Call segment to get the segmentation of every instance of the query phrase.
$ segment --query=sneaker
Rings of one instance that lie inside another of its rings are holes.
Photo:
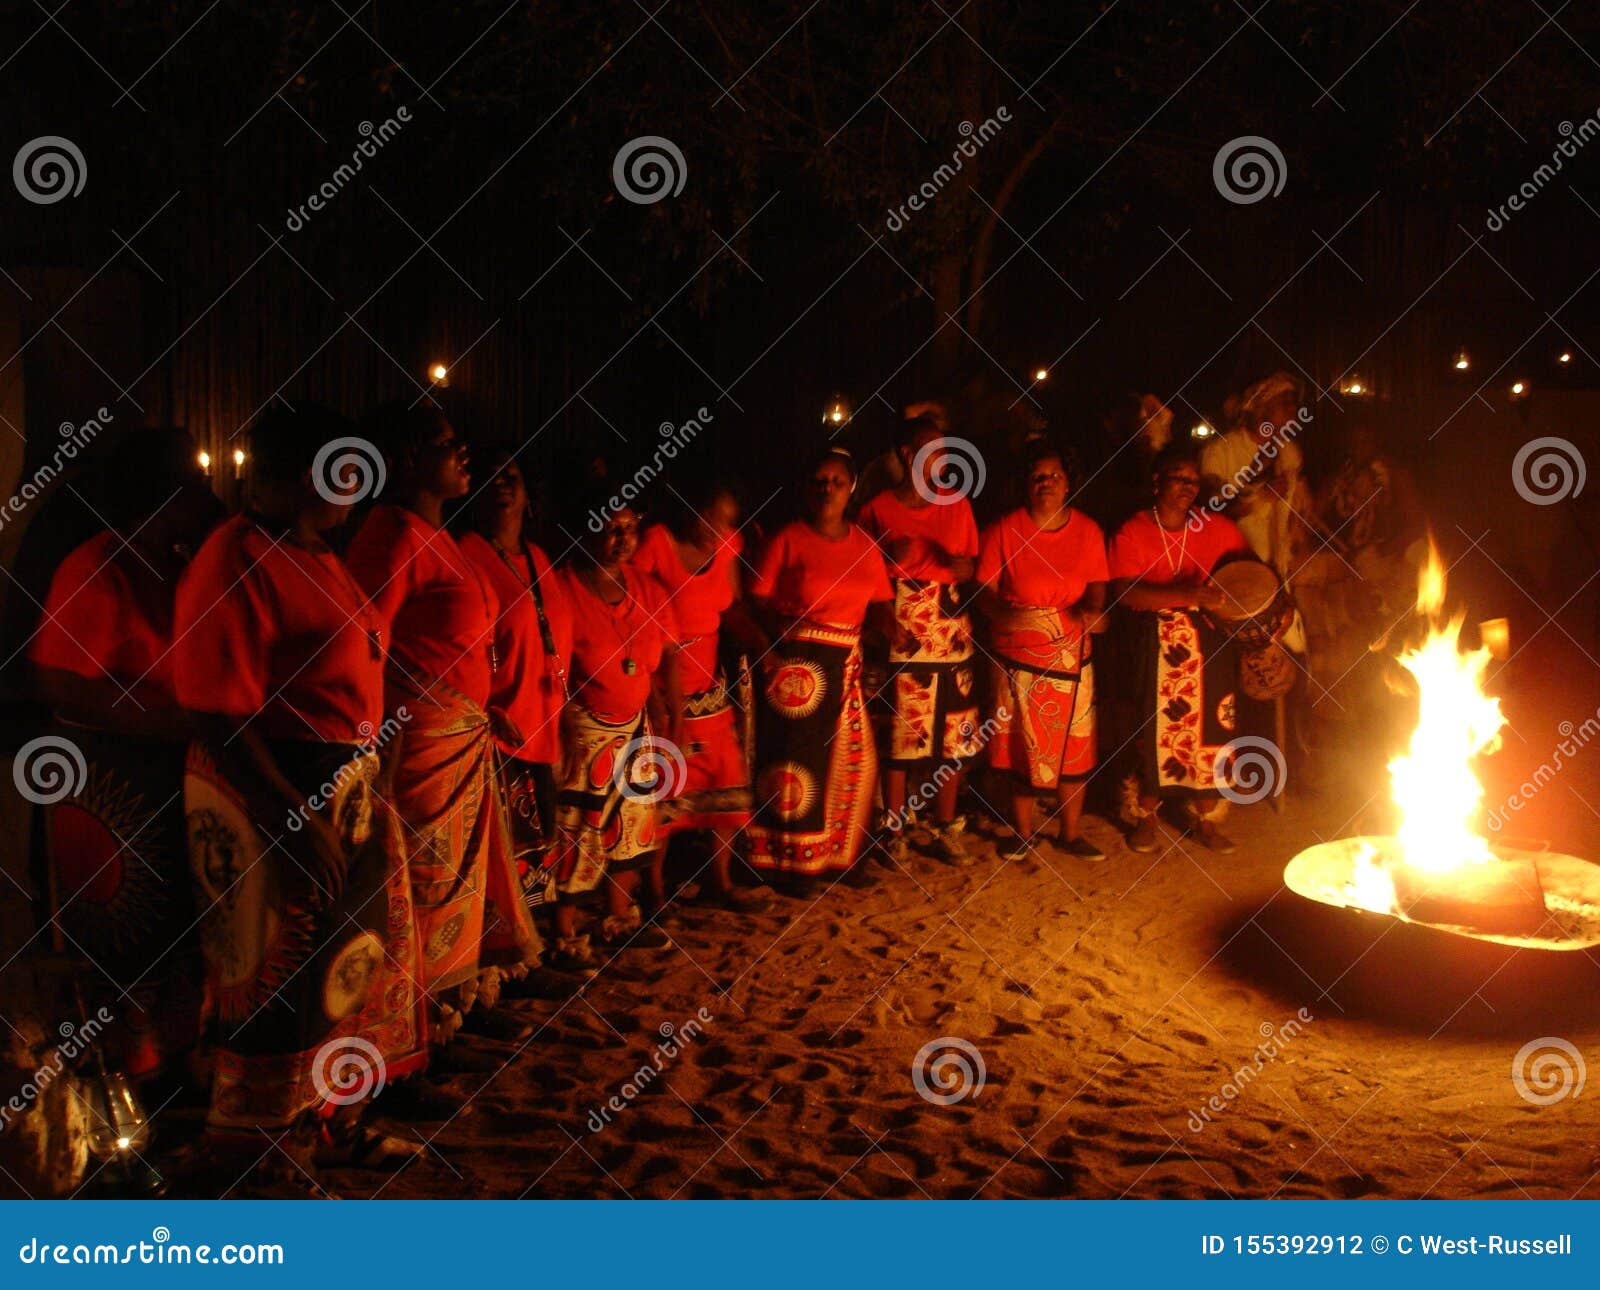
[[[956,867],[968,867],[975,863],[975,858],[966,850],[962,838],[965,821],[959,817],[933,831],[928,851],[932,857],[946,864]]]
[[[1212,823],[1205,820],[1197,820],[1192,829],[1193,836],[1206,847],[1221,854],[1233,854],[1237,849],[1235,843]]]
[[[1160,839],[1155,814],[1143,815],[1127,836],[1126,843],[1129,849],[1137,853],[1153,853],[1160,847]]]
[[[1024,837],[1013,829],[1010,841],[1003,845],[1000,851],[1001,859],[1008,861],[1019,861],[1027,859],[1034,853],[1034,839],[1030,837]]]
[[[555,971],[591,978],[598,974],[601,964],[588,935],[584,934],[571,937],[557,937],[555,950],[546,955],[545,966]]]
[[[1106,854],[1086,838],[1080,835],[1074,838],[1061,840],[1059,844],[1061,849],[1069,856],[1093,862],[1105,860]]]

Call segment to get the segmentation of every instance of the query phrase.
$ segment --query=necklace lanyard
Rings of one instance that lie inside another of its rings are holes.
[[[1178,553],[1175,560],[1172,553],[1172,547],[1167,537],[1167,531],[1161,524],[1158,510],[1152,507],[1152,516],[1162,541],[1163,553],[1168,563],[1170,572],[1175,575],[1179,572],[1186,557],[1189,532],[1187,523],[1183,526],[1182,536],[1177,546]]]
[[[570,697],[566,670],[561,663],[547,616],[536,567],[526,538],[521,540],[522,556],[526,563],[528,572],[526,587],[535,608],[542,641],[549,661],[549,670],[558,680],[563,700]],[[519,583],[523,581],[522,576],[517,570],[510,553],[497,543],[493,543],[495,549]]]
[[[617,626],[615,613],[608,612],[626,604],[633,608],[636,603],[624,580],[622,584],[622,597],[616,602],[608,602],[594,587],[589,587],[590,592],[608,611],[605,616],[608,626],[617,639],[619,648],[623,655],[620,666],[624,675],[633,676],[638,672],[638,665],[628,648],[628,638]]]

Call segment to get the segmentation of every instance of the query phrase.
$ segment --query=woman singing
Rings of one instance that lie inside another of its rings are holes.
[[[1137,771],[1123,782],[1122,809],[1131,830],[1126,843],[1135,852],[1151,852],[1159,846],[1156,813],[1163,798],[1181,801],[1190,808],[1195,836],[1207,847],[1227,853],[1234,845],[1216,826],[1226,806],[1217,784],[1216,762],[1237,729],[1236,664],[1231,639],[1201,612],[1222,606],[1223,596],[1207,579],[1224,558],[1250,550],[1234,522],[1209,510],[1193,508],[1202,478],[1194,451],[1176,444],[1158,456],[1153,469],[1154,506],[1127,519],[1110,543],[1109,568],[1117,601],[1134,613],[1132,649],[1137,689]]]
[[[322,536],[348,513],[312,486],[311,467],[321,446],[348,433],[348,423],[328,411],[304,405],[264,417],[251,433],[254,507],[222,525],[205,542],[177,588],[173,669],[179,699],[196,724],[184,789],[191,866],[200,908],[216,1059],[206,1133],[221,1176],[231,1160],[299,1187],[310,1174],[315,1112],[326,1113],[423,1066],[427,1037],[414,983],[421,958],[411,919],[410,884],[377,789],[385,635],[361,588]],[[356,1133],[348,1119],[341,1140],[321,1143],[341,1163],[382,1164],[415,1152],[392,1139]]]
[[[959,585],[973,578],[979,535],[967,497],[940,487],[942,433],[930,416],[904,422],[897,450],[905,476],[900,484],[873,497],[857,516],[861,527],[878,541],[886,558],[894,589],[894,626],[890,635],[883,739],[886,852],[891,861],[902,864],[907,857],[907,782],[936,793],[931,851],[937,859],[956,866],[973,863],[961,840],[965,822],[955,816],[963,763],[977,755],[981,747],[971,619],[960,602]]]
[[[1012,808],[1016,837],[1005,858],[1022,859],[1033,844],[1035,792],[1054,791],[1060,806],[1060,847],[1070,856],[1101,861],[1105,854],[1079,832],[1085,784],[1097,757],[1092,637],[1101,630],[1108,572],[1103,535],[1094,521],[1067,504],[1069,478],[1060,450],[1041,439],[1024,456],[1026,504],[996,522],[983,536],[977,572],[990,622],[994,662],[994,703],[989,744],[991,766],[1013,775]]]
[[[736,836],[750,821],[751,788],[741,729],[718,654],[725,619],[745,641],[759,641],[762,637],[740,607],[740,555],[744,546],[737,529],[740,508],[729,488],[701,478],[688,484],[690,495],[674,511],[670,520],[647,529],[631,562],[635,570],[654,580],[666,595],[679,631],[685,635],[677,662],[684,714],[680,750],[685,759],[685,780],[675,798],[663,804],[661,835],[697,830],[709,831],[713,843],[709,887],[714,903],[733,910],[756,910],[770,903],[770,893],[763,887],[745,888],[734,885],[730,868]]]
[[[817,461],[806,478],[805,516],[777,532],[760,555],[750,593],[774,620],[776,642],[763,661],[763,695],[757,733],[756,810],[748,835],[751,864],[788,875],[791,894],[809,896],[819,875],[834,873],[853,887],[873,882],[855,863],[866,838],[878,763],[865,713],[861,682],[860,630],[870,603],[891,600],[893,593],[879,548],[866,532],[843,518],[857,477],[849,453],[835,447]]]

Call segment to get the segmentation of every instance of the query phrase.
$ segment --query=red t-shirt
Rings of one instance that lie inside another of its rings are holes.
[[[1109,566],[1113,578],[1136,580],[1152,586],[1197,585],[1205,580],[1224,556],[1249,551],[1246,539],[1232,520],[1205,510],[1190,511],[1190,523],[1176,533],[1162,529],[1151,510],[1144,510],[1130,517],[1115,534],[1110,547]]]
[[[965,497],[943,504],[930,503],[921,507],[908,506],[891,489],[878,493],[861,510],[856,521],[882,545],[891,576],[925,582],[952,583],[951,560],[976,557],[979,550],[979,536],[970,504]],[[887,555],[892,543],[899,539],[910,538],[910,548],[904,560],[896,562]]]
[[[313,552],[274,538],[247,516],[235,516],[208,537],[180,581],[176,599],[173,668],[179,702],[193,711],[243,718],[259,714],[256,725],[266,737],[358,743],[371,738],[383,716],[382,661],[373,639],[379,625],[355,580],[333,552]]]
[[[1104,536],[1098,524],[1081,512],[1071,508],[1066,522],[1057,530],[1041,530],[1024,507],[1004,515],[983,533],[976,580],[996,587],[1001,598],[1009,604],[1068,609],[1081,600],[1089,584],[1109,580]]]
[[[626,592],[619,605],[609,605],[581,582],[575,569],[566,566],[556,574],[571,610],[573,629],[571,680],[574,699],[610,721],[630,721],[644,709],[650,694],[651,678],[666,651],[680,636],[671,608],[658,584],[629,567],[622,569]],[[631,659],[632,670],[623,666]]]
[[[632,568],[657,582],[669,601],[678,629],[683,635],[678,661],[683,694],[692,695],[711,689],[718,675],[718,646],[721,617],[734,601],[733,565],[743,550],[743,538],[735,531],[717,546],[708,564],[700,571],[690,571],[684,566],[669,527],[659,523],[646,531],[632,560]]]
[[[792,618],[806,618],[825,625],[852,630],[860,628],[869,603],[894,598],[887,571],[877,544],[860,526],[851,525],[845,537],[835,540],[818,535],[805,521],[794,521],[776,533],[761,554],[750,589],[753,596],[770,597],[777,612]]]
[[[520,748],[501,743],[503,751],[529,761],[553,764],[560,758],[559,715],[564,702],[562,675],[570,665],[573,636],[572,618],[565,591],[559,583],[543,550],[529,542],[526,557],[521,551],[505,556],[488,540],[473,532],[460,538],[459,547],[493,585],[501,608],[496,625],[496,646],[499,664],[493,679],[490,703],[504,708],[525,739]],[[544,643],[537,610],[529,589],[529,580],[536,577],[557,659],[552,661]]]
[[[45,601],[43,621],[29,645],[28,656],[33,663],[95,679],[109,677],[128,689],[142,682],[175,701],[171,656],[176,579],[163,580],[128,548],[118,533],[108,529],[71,552],[56,570]]]
[[[500,606],[497,593],[475,563],[463,554],[452,536],[399,505],[380,505],[372,511],[349,546],[347,563],[370,599],[387,634],[390,687],[397,701],[442,682],[485,708],[489,704],[491,689],[491,653]]]

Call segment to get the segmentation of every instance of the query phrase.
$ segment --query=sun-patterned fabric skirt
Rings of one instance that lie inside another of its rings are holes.
[[[757,765],[754,818],[747,832],[748,862],[757,867],[808,875],[850,869],[863,847],[872,808],[878,761],[865,714],[859,633],[803,623],[775,646],[763,689],[761,717],[757,725]]]
[[[721,678],[713,688],[684,698],[684,783],[678,795],[661,803],[659,830],[663,838],[678,832],[706,829],[738,830],[749,824],[752,796],[739,714]]]
[[[207,1006],[216,1045],[208,1132],[260,1139],[256,1129],[277,1130],[336,1095],[343,1104],[423,1065],[426,1035],[414,979],[417,950],[409,878],[401,856],[397,823],[372,793],[378,758],[354,745],[285,741],[272,747],[278,765],[342,839],[350,861],[341,895],[322,905],[309,879],[303,816],[261,793],[248,794],[226,776],[211,747],[191,744],[184,779],[190,865],[202,914],[201,940],[206,966]]]
[[[1041,790],[1087,778],[1097,763],[1097,732],[1091,636],[1083,631],[1076,615],[1057,608],[1015,606],[994,633],[994,709],[987,723],[990,764]]]
[[[960,609],[958,589],[941,583],[894,579],[895,629],[889,652],[889,672],[876,696],[874,715],[886,766],[896,770],[926,770],[941,764],[957,765],[980,752],[977,691],[970,617]]]
[[[1209,799],[1220,795],[1215,768],[1217,760],[1237,732],[1236,663],[1233,640],[1201,615],[1178,609],[1136,614],[1135,652],[1140,666],[1138,756],[1142,792],[1166,798]]]
[[[476,977],[481,967],[537,964],[543,946],[528,909],[515,863],[513,840],[494,760],[495,750],[488,715],[463,694],[436,683],[427,694],[409,697],[403,706],[409,715],[393,751],[392,800],[400,821],[416,910],[420,985],[435,1002],[443,993]]]
[[[557,823],[560,833],[557,849],[557,884],[561,897],[573,898],[595,890],[607,872],[622,872],[643,867],[660,841],[657,801],[675,791],[675,780],[681,781],[681,768],[675,768],[668,747],[654,741],[645,712],[619,722],[605,718],[573,700],[562,712],[563,760],[557,779]]]
[[[104,1002],[116,1019],[105,1040],[111,1062],[135,1078],[155,1074],[173,1057],[195,1045],[199,1023],[199,954],[185,840],[182,785],[185,745],[152,740],[61,722],[51,733],[61,751],[76,750],[82,761],[73,767],[68,795],[43,808],[51,887],[68,953],[85,955],[93,966],[81,984],[90,1013]]]

